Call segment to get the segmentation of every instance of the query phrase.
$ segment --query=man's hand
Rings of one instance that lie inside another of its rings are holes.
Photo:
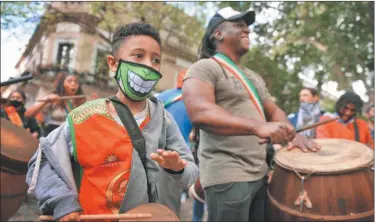
[[[181,171],[187,164],[186,160],[180,158],[179,154],[175,151],[168,151],[163,149],[159,149],[158,148],[157,153],[151,153],[151,156],[150,154],[151,159],[157,162],[161,167],[177,172]]]
[[[321,145],[317,143],[312,140],[306,138],[306,137],[299,135],[301,134],[296,134],[295,138],[289,143],[287,149],[290,150],[296,147],[301,149],[304,152],[312,151],[315,152],[321,149]]]
[[[290,124],[279,122],[266,122],[260,124],[255,133],[259,138],[264,139],[269,139],[271,144],[285,144],[289,142],[290,141],[292,141],[296,134],[295,130],[294,129]]]
[[[60,221],[80,221],[79,216],[80,216],[80,212],[74,212],[70,213],[64,216],[57,220]]]

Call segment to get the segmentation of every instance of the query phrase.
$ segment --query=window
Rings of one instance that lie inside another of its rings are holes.
[[[58,47],[57,61],[57,65],[62,69],[66,69],[69,68],[69,65],[72,59],[74,51],[74,44],[70,43],[60,43]]]

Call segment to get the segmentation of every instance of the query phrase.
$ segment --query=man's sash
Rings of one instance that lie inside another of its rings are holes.
[[[251,100],[255,106],[257,110],[265,120],[267,120],[266,119],[263,106],[262,101],[253,83],[237,65],[229,58],[225,55],[221,53],[216,53],[213,57],[219,64],[223,66],[235,76],[242,84],[245,88],[248,93]]]

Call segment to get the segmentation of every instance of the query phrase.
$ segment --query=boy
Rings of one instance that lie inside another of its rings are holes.
[[[120,28],[114,35],[112,45],[112,55],[108,55],[107,62],[111,71],[116,72],[115,78],[120,88],[115,98],[90,101],[71,111],[65,123],[55,130],[46,138],[40,139],[40,147],[29,163],[29,169],[26,180],[29,185],[29,192],[33,192],[39,201],[40,208],[43,214],[53,214],[54,218],[62,221],[73,220],[78,220],[80,213],[87,214],[112,214],[122,213],[142,204],[150,202],[158,202],[168,206],[168,192],[163,191],[165,184],[172,184],[177,187],[188,187],[198,178],[198,169],[175,122],[168,112],[164,110],[163,103],[153,98],[149,99],[152,90],[160,78],[161,44],[159,33],[150,25],[142,23],[132,23]],[[119,106],[123,108],[124,104],[128,106],[145,140],[147,162],[143,162],[144,158],[135,145],[137,141],[132,140],[130,134],[134,131],[127,132],[118,114]],[[160,197],[157,193],[165,193]]]

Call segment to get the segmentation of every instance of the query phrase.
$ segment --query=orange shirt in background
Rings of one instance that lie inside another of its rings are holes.
[[[338,121],[334,121],[320,126],[316,129],[316,139],[329,138],[344,139],[356,141],[355,140],[354,126],[353,122],[351,122],[345,125],[346,124],[341,123]],[[361,119],[357,119],[355,120],[357,123],[359,132],[360,142],[366,145],[370,146],[370,148],[374,149],[374,142],[370,133],[369,126],[368,128],[367,122]],[[319,121],[323,121],[332,118],[328,116],[322,116]]]

